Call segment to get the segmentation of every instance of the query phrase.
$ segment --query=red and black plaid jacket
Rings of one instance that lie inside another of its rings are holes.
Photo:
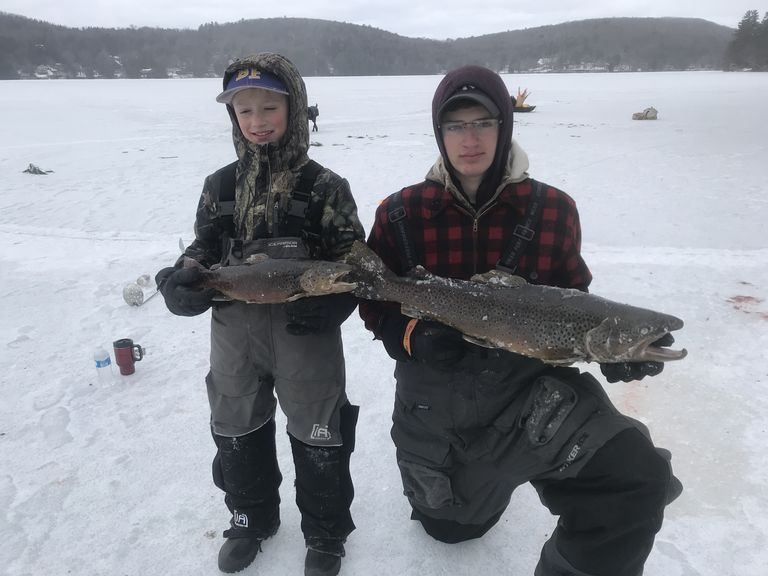
[[[439,276],[466,279],[494,268],[511,243],[515,226],[523,223],[532,190],[532,180],[528,179],[521,182],[507,185],[492,204],[475,215],[457,203],[451,192],[440,184],[429,180],[401,190],[407,225],[418,263]],[[581,255],[581,229],[575,202],[566,193],[545,184],[545,198],[535,237],[527,244],[515,273],[531,283],[586,290],[593,278]],[[389,222],[390,196],[377,209],[375,220],[367,243],[397,275],[406,273],[395,237],[395,225]],[[360,314],[367,328],[375,332],[380,324],[381,315],[398,309],[388,304],[364,301],[360,305]]]

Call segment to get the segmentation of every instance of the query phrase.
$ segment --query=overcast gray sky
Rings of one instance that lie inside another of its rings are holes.
[[[0,0],[0,10],[69,27],[116,27],[143,26],[173,28],[196,28],[203,23],[214,22],[224,23],[245,19],[276,17],[300,17],[324,19],[371,26],[405,36],[442,39],[464,37],[599,17],[695,17],[732,27],[736,26],[748,9],[760,10],[761,17],[765,9],[754,0],[601,0],[586,2],[582,0],[456,0],[306,0],[246,2],[242,0]]]

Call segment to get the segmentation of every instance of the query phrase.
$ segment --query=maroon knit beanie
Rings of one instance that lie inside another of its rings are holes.
[[[464,87],[470,86],[488,96],[499,110],[500,125],[496,150],[493,162],[481,183],[477,193],[477,206],[481,206],[491,198],[499,184],[504,173],[510,151],[513,125],[513,111],[511,98],[507,88],[500,76],[491,70],[480,66],[468,65],[448,72],[436,89],[432,104],[432,116],[434,132],[440,152],[455,184],[461,187],[458,179],[445,151],[443,140],[439,127],[440,121],[439,112],[446,101]]]

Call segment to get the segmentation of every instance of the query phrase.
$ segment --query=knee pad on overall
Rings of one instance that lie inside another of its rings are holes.
[[[484,522],[479,524],[463,524],[452,520],[438,519],[428,516],[413,508],[411,519],[420,521],[425,531],[433,538],[442,542],[452,544],[482,537],[486,533],[496,524],[504,511],[499,512]]]

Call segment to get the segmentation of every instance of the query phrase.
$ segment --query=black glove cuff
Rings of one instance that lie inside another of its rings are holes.
[[[299,336],[310,334],[327,333],[337,330],[350,315],[357,305],[357,300],[352,293],[340,293],[331,295],[303,298],[285,305],[287,322],[286,331],[291,334]]]
[[[334,310],[333,315],[333,321],[338,327],[345,322],[356,308],[359,300],[350,292],[333,295],[328,297]]]
[[[600,370],[609,383],[615,383],[620,381],[629,382],[642,380],[646,376],[655,376],[662,372],[664,365],[662,362],[653,362],[649,361],[647,362],[600,363]]]
[[[174,267],[167,267],[160,270],[155,276],[155,283],[158,290],[162,291],[162,289],[169,276],[170,276],[180,268]]]

